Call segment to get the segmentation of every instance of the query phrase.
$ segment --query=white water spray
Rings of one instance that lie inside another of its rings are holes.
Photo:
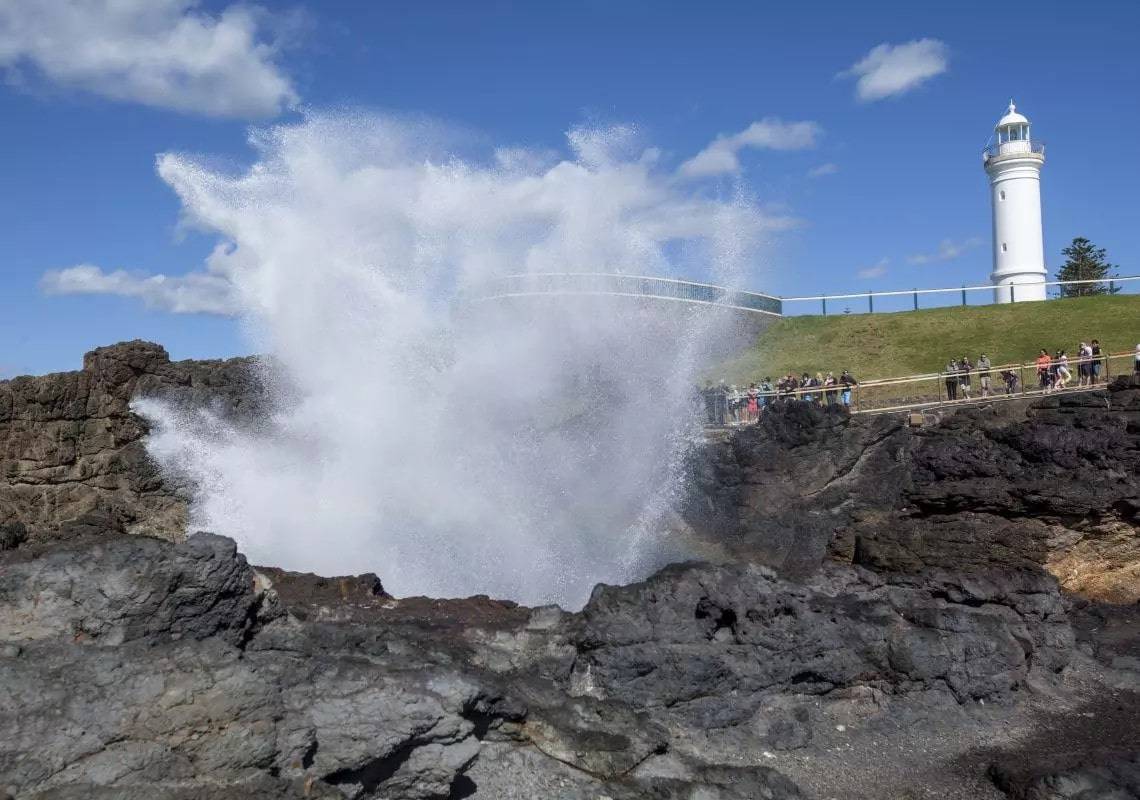
[[[679,460],[694,423],[689,404],[705,342],[719,333],[715,316],[663,314],[654,307],[582,301],[486,308],[457,322],[451,311],[457,289],[493,276],[527,271],[595,271],[732,278],[751,256],[768,220],[753,203],[703,198],[660,168],[655,150],[636,150],[636,134],[628,128],[570,131],[571,159],[516,148],[485,155],[440,125],[359,114],[317,116],[254,134],[257,161],[246,171],[229,175],[197,159],[169,154],[159,159],[159,173],[180,195],[187,220],[221,237],[207,269],[231,282],[258,351],[268,353],[275,411],[255,430],[145,399],[137,406],[155,425],[147,446],[161,465],[196,484],[191,526],[234,536],[253,562],[327,574],[375,571],[396,595],[460,596],[476,593],[578,608],[596,583],[635,580],[662,562],[661,522],[676,489]]]

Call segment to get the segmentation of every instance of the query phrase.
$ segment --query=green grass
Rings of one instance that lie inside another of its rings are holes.
[[[731,383],[746,384],[761,377],[833,371],[836,375],[846,367],[860,381],[939,371],[949,359],[967,355],[973,362],[984,351],[994,365],[1032,361],[1043,346],[1051,352],[1064,348],[1073,359],[1080,342],[1098,338],[1106,353],[1129,351],[1140,341],[1140,295],[1119,295],[971,307],[951,307],[910,312],[787,317],[771,325],[750,348],[707,373],[714,381],[723,377]]]

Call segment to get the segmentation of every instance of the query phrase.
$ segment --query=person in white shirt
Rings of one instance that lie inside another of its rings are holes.
[[[1072,376],[1068,364],[1068,358],[1066,352],[1062,350],[1058,353],[1057,374],[1057,383],[1055,388],[1060,389],[1065,389]]]
[[[1078,365],[1079,385],[1084,386],[1091,385],[1092,381],[1092,348],[1084,342],[1080,342],[1078,350],[1078,356],[1080,360]]]

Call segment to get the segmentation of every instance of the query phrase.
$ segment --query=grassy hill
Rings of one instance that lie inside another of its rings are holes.
[[[971,307],[950,307],[910,312],[787,317],[770,326],[750,348],[711,371],[708,377],[738,384],[781,374],[849,369],[860,381],[939,371],[949,359],[967,355],[975,362],[981,352],[987,353],[993,364],[1031,361],[1043,346],[1051,351],[1064,348],[1073,358],[1079,342],[1098,338],[1106,352],[1130,351],[1140,340],[1140,295],[1121,295]]]

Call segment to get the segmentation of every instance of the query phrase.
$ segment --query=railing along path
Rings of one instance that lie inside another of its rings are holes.
[[[797,400],[810,400],[825,405],[847,405],[852,414],[897,413],[933,408],[1006,401],[1041,396],[1103,390],[1108,382],[1117,375],[1130,373],[1136,369],[1133,350],[1091,357],[1070,359],[1066,361],[1071,377],[1062,387],[1042,386],[1039,369],[1057,368],[1062,363],[1051,358],[1049,367],[1039,367],[1036,362],[993,365],[988,371],[990,389],[986,396],[981,396],[980,378],[984,376],[974,367],[968,372],[938,372],[866,381],[851,385],[801,387],[791,390],[756,393],[760,405]],[[963,397],[950,398],[947,383],[954,383],[959,391],[965,382],[971,391]],[[1081,375],[1080,364],[1102,364],[1099,375]],[[934,388],[900,396],[898,388],[929,386],[933,382]],[[840,400],[846,390],[850,390],[850,403],[844,403]],[[740,391],[740,402],[747,403],[748,391]],[[1002,376],[1006,373],[1016,376],[1016,381],[1006,381]],[[1032,378],[1032,389],[1026,377]]]

